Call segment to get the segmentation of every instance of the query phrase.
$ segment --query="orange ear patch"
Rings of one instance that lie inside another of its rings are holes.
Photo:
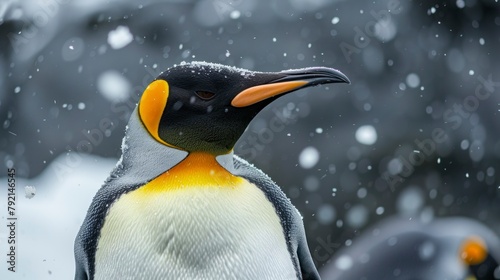
[[[471,265],[476,265],[482,263],[486,258],[488,254],[487,246],[485,242],[479,237],[473,236],[464,241],[460,249],[460,257],[466,264]]]
[[[171,146],[159,137],[158,132],[160,121],[167,103],[167,101],[169,94],[169,86],[167,82],[163,80],[156,80],[149,85],[144,91],[140,101],[138,110],[139,112],[139,116],[149,133],[159,142],[166,145]]]

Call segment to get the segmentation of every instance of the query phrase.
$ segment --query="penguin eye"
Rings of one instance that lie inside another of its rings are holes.
[[[205,91],[195,91],[195,93],[200,99],[204,100],[208,100],[212,99],[215,95],[216,94],[211,92]]]

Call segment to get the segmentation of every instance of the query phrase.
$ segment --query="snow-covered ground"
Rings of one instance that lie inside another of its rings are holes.
[[[7,263],[2,261],[0,267],[0,279],[6,280],[23,279],[42,279],[61,280],[73,279],[74,273],[73,243],[91,200],[114,166],[117,160],[86,155],[71,154],[60,156],[53,162],[37,177],[31,180],[16,177],[16,205],[17,227],[16,242],[17,246],[16,259],[16,273],[7,271]],[[0,195],[1,223],[0,239],[2,260],[5,260],[8,249],[6,239],[7,209],[6,188],[2,187]],[[3,177],[0,181],[2,186],[7,185],[7,178]],[[33,188],[37,191],[31,199],[27,198],[33,193]]]

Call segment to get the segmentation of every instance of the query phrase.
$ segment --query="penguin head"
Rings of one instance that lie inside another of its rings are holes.
[[[255,72],[223,65],[203,62],[191,62],[178,65],[168,69],[159,75],[145,90],[138,105],[139,116],[145,128],[154,139],[167,146],[190,152],[205,152],[216,155],[229,153],[252,119],[267,105],[280,96],[307,87],[329,83],[349,83],[348,78],[338,70],[322,67],[318,67],[289,70],[278,72]]]
[[[464,239],[459,250],[459,255],[464,264],[468,267],[475,280],[500,279],[500,265],[497,259],[493,255],[486,241],[479,236],[472,235]]]

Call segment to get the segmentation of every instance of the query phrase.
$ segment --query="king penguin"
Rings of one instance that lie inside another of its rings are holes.
[[[223,65],[203,62],[189,62],[174,66],[161,73],[144,91],[130,118],[122,144],[122,155],[116,167],[92,201],[75,242],[76,280],[145,279],[259,279],[320,279],[309,251],[301,216],[278,186],[264,173],[233,153],[233,147],[252,119],[267,105],[280,96],[306,87],[330,83],[349,83],[348,78],[338,70],[322,67],[287,70],[279,72],[255,72]]]
[[[500,280],[500,238],[494,231],[479,221],[463,217],[434,218],[431,222],[399,216],[385,219],[368,229],[364,230],[363,235],[355,238],[350,246],[344,247],[335,253],[334,257],[329,260],[320,272],[323,280],[342,280],[346,279],[385,280],[427,280],[431,279],[448,280]]]

